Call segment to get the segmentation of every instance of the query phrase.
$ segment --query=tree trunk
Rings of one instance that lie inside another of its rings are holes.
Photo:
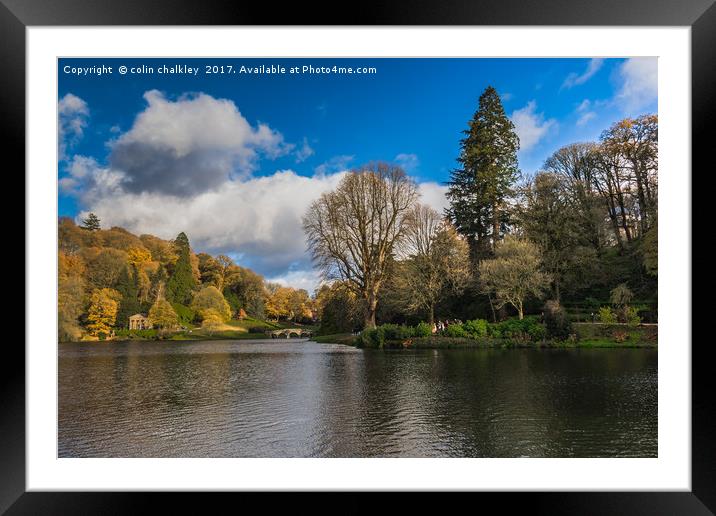
[[[519,303],[517,307],[518,312],[518,316],[519,320],[523,320],[524,315],[523,314],[523,307],[521,303]]]
[[[431,303],[429,308],[428,317],[428,322],[431,326],[434,322],[434,305],[435,304]]]
[[[497,203],[493,203],[493,229],[492,242],[493,240],[492,251],[494,252],[499,239],[499,228],[500,228],[498,207]]]
[[[375,293],[369,293],[366,300],[366,309],[364,323],[364,329],[371,329],[376,327],[376,319],[377,297]]]
[[[491,296],[492,295],[488,293],[488,298],[492,314],[493,318],[493,323],[497,323],[497,320],[495,311]]]

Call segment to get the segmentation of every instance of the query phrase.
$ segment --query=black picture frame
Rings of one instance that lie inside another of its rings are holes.
[[[27,26],[100,25],[424,25],[691,26],[692,43],[692,169],[714,170],[707,156],[712,146],[708,129],[716,118],[716,9],[713,0],[545,0],[535,1],[513,0],[485,1],[433,0],[378,2],[357,5],[343,4],[342,12],[295,3],[278,9],[269,4],[228,1],[153,0],[0,0],[0,129],[7,156],[15,156],[18,170],[25,168],[25,30]],[[714,421],[714,382],[708,346],[692,346],[692,492],[597,493],[485,493],[477,496],[499,502],[501,512],[527,503],[530,512],[556,514],[711,514],[716,512],[716,425]],[[25,352],[16,344],[0,363],[0,514],[116,514],[146,510],[150,501],[178,504],[182,512],[193,512],[185,494],[145,493],[93,493],[25,492]],[[353,494],[345,501],[341,512],[355,512],[375,506],[370,495]],[[422,495],[412,495],[402,508],[409,510],[423,504]],[[710,223],[693,216],[693,234],[704,234],[700,225]],[[694,303],[693,319],[707,315]],[[691,260],[693,270],[706,263],[695,257]],[[324,510],[335,509],[326,504]]]

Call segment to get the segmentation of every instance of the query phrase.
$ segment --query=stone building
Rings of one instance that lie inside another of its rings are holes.
[[[138,330],[151,329],[152,325],[150,321],[147,317],[142,314],[135,314],[129,317],[129,330]]]

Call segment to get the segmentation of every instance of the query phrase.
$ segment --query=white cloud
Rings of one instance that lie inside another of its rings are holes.
[[[305,268],[309,267],[301,219],[311,202],[323,193],[336,187],[343,174],[308,177],[299,176],[292,171],[280,171],[270,176],[225,182],[220,190],[203,192],[193,197],[183,198],[156,192],[135,193],[115,190],[110,193],[105,189],[106,195],[99,192],[86,196],[86,212],[95,211],[108,226],[121,226],[136,234],[149,233],[165,238],[172,238],[181,231],[186,232],[195,248],[215,253],[228,252],[244,254],[245,264],[265,275],[280,275],[293,264],[302,263]],[[98,172],[105,172],[99,167]]]
[[[627,113],[634,114],[657,100],[658,78],[658,62],[656,57],[629,58],[619,67],[617,74],[621,83],[615,98],[616,103]]]
[[[314,269],[310,269],[308,270],[292,270],[283,275],[267,278],[268,281],[299,289],[305,289],[311,296],[320,285],[322,281],[320,273]]]
[[[578,117],[576,124],[578,126],[583,126],[588,122],[597,117],[596,112],[591,109],[595,105],[589,99],[585,99],[579,105],[576,110]]]
[[[68,147],[77,142],[83,135],[84,129],[87,125],[90,113],[87,103],[79,97],[71,93],[68,93],[58,101],[58,141],[59,159],[63,160],[67,158],[66,152]]]
[[[314,154],[314,149],[310,146],[306,137],[303,138],[302,146],[297,150],[296,149],[295,155],[296,163],[300,163],[304,161]]]
[[[348,168],[350,163],[354,160],[355,156],[351,155],[339,155],[331,158],[327,161],[319,165],[315,169],[315,173],[318,175],[323,175],[341,171],[346,171]]]
[[[400,153],[394,158],[394,162],[401,167],[404,171],[409,172],[413,172],[419,165],[419,160],[416,154]]]
[[[125,188],[136,193],[149,191],[188,196],[216,188],[229,178],[248,176],[254,168],[259,152],[270,158],[275,158],[291,151],[294,146],[285,143],[282,134],[259,122],[255,127],[244,118],[232,100],[218,99],[203,93],[181,96],[175,100],[167,99],[160,91],[152,90],[143,94],[148,106],[135,119],[132,128],[111,143],[110,164],[112,168],[124,172]]]
[[[500,94],[501,100],[504,102],[510,101],[513,97],[513,94],[508,92],[505,92]]]
[[[589,80],[602,67],[604,60],[600,58],[594,58],[588,63],[587,68],[582,74],[574,73],[570,73],[566,78],[562,85],[562,88],[570,88],[574,86],[583,84]]]
[[[438,211],[438,213],[443,214],[445,209],[449,204],[446,195],[448,188],[447,186],[441,185],[435,182],[425,182],[419,184],[419,190],[421,197],[420,202],[429,206]]]
[[[524,152],[535,146],[548,132],[551,128],[556,127],[556,120],[552,119],[545,119],[544,114],[536,112],[536,102],[532,99],[527,105],[520,109],[513,112],[510,118],[515,126],[515,129],[520,140],[520,150]]]

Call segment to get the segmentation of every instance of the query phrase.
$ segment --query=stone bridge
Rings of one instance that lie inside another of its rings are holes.
[[[287,329],[274,330],[268,332],[272,338],[291,338],[292,334],[300,338],[303,337],[312,337],[312,331],[304,329],[298,328],[285,328]]]

